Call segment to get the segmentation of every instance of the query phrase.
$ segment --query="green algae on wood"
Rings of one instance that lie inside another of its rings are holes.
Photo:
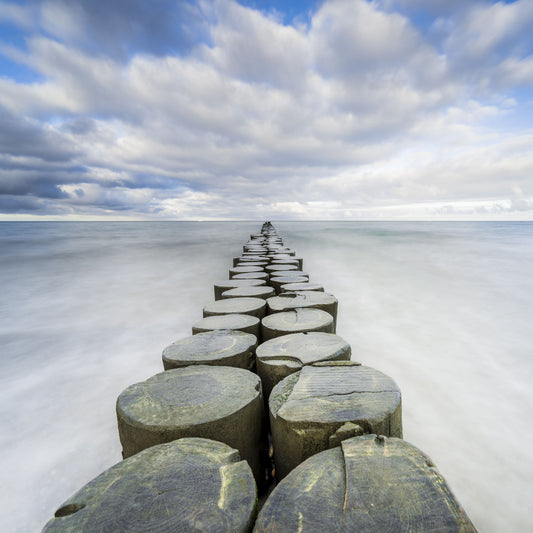
[[[425,533],[429,532],[450,533],[475,533],[476,529],[450,490],[444,479],[430,459],[417,448],[402,440],[372,434],[343,440],[340,446],[314,455],[298,466],[277,485],[260,512],[254,528],[254,533],[276,532],[343,533],[359,532],[366,533]]]
[[[255,484],[249,465],[241,460],[236,450],[222,443],[200,438],[185,438],[149,448],[113,466],[88,483],[61,506],[44,528],[43,533],[149,532],[158,533],[169,533],[177,531],[197,531],[219,533],[250,532],[257,512],[257,500]]]

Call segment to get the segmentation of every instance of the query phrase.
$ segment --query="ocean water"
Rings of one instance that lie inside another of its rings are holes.
[[[352,358],[390,375],[402,389],[404,438],[430,455],[480,532],[532,531],[533,527],[533,331],[533,223],[485,223],[273,222],[282,237],[304,260],[304,269],[339,299],[338,333],[352,345]],[[124,388],[163,370],[160,353],[166,345],[189,334],[192,323],[201,318],[202,307],[213,299],[213,281],[227,278],[229,266],[251,233],[259,232],[262,222],[234,222],[0,223],[0,395],[2,482],[0,486],[0,531],[10,532],[39,531],[64,500],[101,472],[121,459],[115,414],[115,400]]]

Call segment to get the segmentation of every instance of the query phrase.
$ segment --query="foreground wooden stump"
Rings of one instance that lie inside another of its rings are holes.
[[[202,437],[226,443],[239,451],[241,457],[250,464],[258,485],[264,483],[264,464],[266,443],[264,437],[264,410],[260,378],[253,373],[239,368],[199,365],[165,371],[127,388],[119,395],[116,406],[120,441],[123,448],[123,457],[127,458],[150,446],[185,437]]]
[[[270,424],[271,428],[277,479],[281,479],[304,460],[316,453],[337,445],[346,438],[365,433],[373,433],[402,438],[401,397],[399,388],[391,378],[372,368],[348,361],[316,363],[303,367],[301,371],[288,376],[274,387],[269,397]]]
[[[202,364],[243,368],[251,371],[255,370],[255,350],[257,346],[257,339],[255,335],[235,330],[215,330],[190,336],[175,342],[165,348],[162,355],[164,370]]]
[[[152,447],[111,467],[86,485],[62,505],[42,531],[47,533],[58,532],[69,533],[92,532],[143,532],[164,533],[177,531],[234,532],[247,532],[251,530],[256,513],[256,488],[249,465],[240,459],[237,451],[224,444],[207,439],[188,438]]]
[[[289,474],[274,490],[261,510],[254,528],[255,533],[270,532],[288,533],[300,531],[314,533],[346,533],[353,532],[376,533],[425,533],[429,532],[450,533],[454,532],[475,533],[474,526],[429,458],[415,447],[400,439],[366,435],[342,441],[339,447],[319,453],[308,459]]]
[[[331,333],[317,332],[305,332],[286,335],[274,338],[259,345],[256,350],[256,358],[257,372],[262,381],[264,400],[267,401],[274,386],[289,375],[301,370],[303,366],[322,361],[350,360],[351,352],[350,345],[339,336]]]
[[[333,333],[333,317],[327,312],[317,309],[298,309],[272,314],[265,317],[261,320],[261,332],[263,342],[270,339],[284,335],[293,333],[315,331],[320,331],[328,333]]]

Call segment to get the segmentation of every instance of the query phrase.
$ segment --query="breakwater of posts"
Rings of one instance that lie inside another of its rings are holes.
[[[162,354],[164,371],[125,389],[117,399],[118,436],[123,448],[123,460],[94,479],[61,505],[43,530],[47,532],[112,531],[292,532],[309,531],[476,531],[429,457],[403,439],[401,391],[392,378],[381,371],[355,360],[350,344],[336,332],[338,299],[306,272],[302,258],[286,246],[271,222],[265,222],[258,234],[252,234],[228,269],[228,278],[214,282],[213,302],[205,302],[202,319],[191,324],[191,335],[167,345]],[[321,273],[322,281],[327,281],[327,273]]]

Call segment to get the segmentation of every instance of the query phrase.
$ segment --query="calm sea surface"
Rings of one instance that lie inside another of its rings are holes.
[[[286,243],[304,258],[304,269],[339,300],[338,333],[352,345],[352,358],[389,374],[402,389],[404,438],[430,455],[480,532],[533,531],[533,223],[467,223],[273,222]],[[143,222],[107,223],[0,223],[0,394],[2,482],[0,486],[0,531],[13,532],[40,531],[59,505],[92,478],[121,459],[115,414],[115,400],[124,388],[163,370],[160,351],[168,344],[189,334],[192,323],[201,318],[202,307],[213,300],[213,281],[228,278],[228,268],[251,233],[259,232],[262,221],[233,223]]]

